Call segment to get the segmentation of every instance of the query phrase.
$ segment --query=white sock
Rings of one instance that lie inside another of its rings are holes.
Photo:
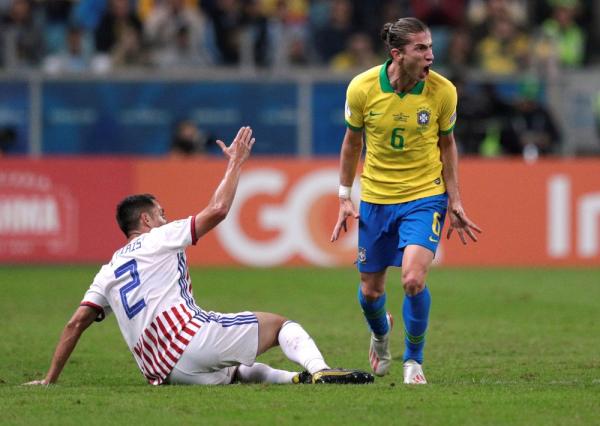
[[[313,340],[299,324],[292,321],[288,321],[283,324],[278,336],[278,340],[282,350],[287,358],[305,368],[309,373],[313,374],[321,370],[330,368],[325,362],[322,355]]]
[[[298,373],[275,369],[265,364],[256,362],[251,366],[239,365],[237,372],[237,377],[241,383],[264,383],[287,384],[292,383],[292,378]]]

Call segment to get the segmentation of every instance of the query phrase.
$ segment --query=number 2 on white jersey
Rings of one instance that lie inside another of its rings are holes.
[[[127,282],[120,290],[121,300],[125,311],[129,319],[131,319],[141,311],[146,305],[143,298],[132,305],[129,304],[127,298],[127,293],[131,292],[141,284],[137,268],[137,263],[135,259],[132,259],[115,270],[115,278],[119,278],[128,272],[133,280]]]

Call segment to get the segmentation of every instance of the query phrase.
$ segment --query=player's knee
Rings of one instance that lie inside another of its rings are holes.
[[[385,292],[385,285],[384,274],[361,274],[361,292],[367,300],[373,300],[377,299],[382,296]]]
[[[413,296],[419,293],[424,289],[425,283],[425,274],[424,274],[417,271],[409,270],[402,273],[402,281],[405,293],[408,295]]]
[[[285,317],[278,314],[272,314],[271,321],[275,328],[280,329],[288,320],[289,319]]]
[[[278,328],[280,329],[290,320],[289,318],[279,315],[277,315],[276,322],[277,320]]]
[[[259,322],[259,326],[271,328],[278,330],[289,320],[285,317],[278,314],[273,313],[261,312],[254,312]]]
[[[284,325],[288,320],[287,318],[277,314],[261,312],[254,312],[258,320],[258,330],[259,341],[257,353],[259,355],[269,349],[278,345],[278,337]]]
[[[383,295],[385,291],[384,290],[377,287],[365,285],[363,282],[361,286],[361,291],[364,296],[367,300],[373,300],[377,299]]]

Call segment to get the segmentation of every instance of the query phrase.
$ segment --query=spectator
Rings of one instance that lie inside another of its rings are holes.
[[[458,27],[451,32],[448,42],[447,53],[445,60],[441,63],[450,69],[451,74],[460,75],[467,73],[467,71],[473,64],[473,44],[469,30],[465,27]],[[461,96],[462,102],[464,102],[464,100]],[[438,61],[436,55],[436,63]]]
[[[330,13],[331,0],[313,0],[310,2],[309,17],[309,22],[313,28],[321,28],[326,26],[328,22]]]
[[[585,36],[581,27],[576,23],[575,19],[579,5],[577,0],[550,0],[553,7],[552,17],[544,22],[541,29],[544,36],[550,40],[550,45],[554,46],[559,65],[574,68],[579,67],[584,63],[585,43]]]
[[[91,56],[85,50],[83,44],[83,31],[80,27],[72,26],[67,33],[66,47],[58,53],[47,56],[44,62],[44,71],[52,74],[67,73],[81,73],[89,70],[91,61]]]
[[[110,68],[144,67],[151,64],[148,52],[139,32],[133,26],[127,26],[122,28],[121,33],[117,41],[117,44],[113,46],[110,57]]]
[[[69,23],[73,2],[69,0],[47,0],[42,3],[45,20],[44,22],[45,28],[44,32],[45,34],[47,52],[53,54],[57,53],[63,49],[67,42],[67,35],[69,28]]]
[[[179,69],[193,68],[206,65],[206,61],[199,55],[198,51],[193,48],[193,44],[190,38],[190,34],[189,29],[185,26],[183,26],[178,29],[175,42],[167,46],[155,55],[154,56],[154,64],[159,66],[159,68],[168,69],[181,68]]]
[[[185,157],[204,153],[207,151],[209,144],[215,144],[215,139],[201,131],[193,121],[188,119],[184,119],[176,124],[171,142],[170,151],[171,155],[175,157]]]
[[[15,128],[12,126],[2,126],[0,129],[0,157],[1,157],[10,151],[12,147],[16,144],[17,136]]]
[[[314,33],[313,44],[320,62],[326,64],[330,62],[335,55],[343,51],[346,47],[347,41],[355,31],[353,20],[353,5],[350,0],[332,0],[330,6],[328,23],[323,27],[316,29]]]
[[[514,133],[518,138],[518,152],[512,152],[515,154],[521,153],[527,160],[533,160],[537,159],[539,155],[546,155],[558,151],[561,135],[552,115],[546,106],[540,101],[541,87],[537,80],[526,79],[520,85],[519,95],[515,103],[515,110],[511,122],[512,129]]]
[[[167,51],[171,48],[170,46],[176,45],[181,34],[181,30],[185,27],[188,35],[189,49],[199,56],[203,63],[207,64],[212,62],[211,58],[204,44],[205,40],[206,21],[204,17],[196,7],[192,7],[186,4],[184,0],[165,0],[164,2],[156,5],[152,10],[150,15],[144,24],[145,35],[147,40],[152,48],[155,62],[159,62],[158,58],[162,55],[168,55]]]
[[[526,25],[527,21],[527,5],[525,0],[470,0],[467,13],[472,30],[471,34],[475,44],[478,44],[485,37],[489,36],[496,21],[508,19],[518,27]]]
[[[410,3],[415,17],[425,22],[430,26],[453,27],[462,25],[466,11],[466,0],[411,0]]]
[[[459,150],[462,154],[478,154],[480,145],[485,135],[486,129],[485,120],[489,112],[489,100],[483,96],[483,92],[477,84],[473,83],[467,84],[467,76],[462,73],[457,73],[452,76],[451,80],[456,87],[458,95],[461,101],[457,104],[457,114],[458,120],[454,131]]]
[[[77,25],[81,26],[84,30],[94,32],[99,24],[101,19],[108,7],[108,0],[79,0],[76,4],[73,10],[73,18]]]
[[[304,25],[307,21],[310,8],[314,7],[311,3],[309,6],[309,0],[260,0],[259,3],[264,14],[268,17],[272,17],[276,15],[281,15],[282,11],[284,12],[285,20],[287,23],[293,26],[297,24]]]
[[[142,36],[143,27],[141,22],[134,11],[130,6],[129,0],[110,0],[108,8],[101,18],[94,35],[95,41],[96,53],[93,58],[91,67],[94,72],[105,72],[117,68],[143,66],[148,64],[148,52],[143,43]]]
[[[330,63],[332,70],[343,72],[353,70],[366,70],[384,61],[375,53],[370,36],[364,33],[355,33],[349,37],[347,44],[347,48],[333,57]]]
[[[201,6],[212,22],[216,47],[218,51],[219,58],[218,63],[225,65],[234,65],[239,64],[240,60],[241,26],[243,19],[243,9],[240,2],[236,0],[207,0],[201,2]]]
[[[409,0],[377,0],[361,1],[353,0],[355,27],[360,29],[361,32],[372,35],[372,43],[376,46],[380,45],[380,39],[378,36],[383,23],[388,22],[393,22],[401,17],[408,16],[415,16],[409,5]],[[311,10],[313,7],[314,2],[311,2]]]
[[[299,32],[292,33],[288,43],[287,56],[289,64],[296,66],[304,66],[309,65],[310,61],[310,54],[307,41],[307,37],[303,33]]]
[[[376,11],[378,13],[377,30],[377,34],[381,28],[382,23],[387,22],[392,22],[396,20],[400,17],[408,16],[412,16],[413,13],[409,6],[407,1],[389,0],[382,0],[383,2],[381,9],[382,10]]]
[[[143,29],[141,21],[130,7],[129,0],[110,0],[109,8],[103,15],[95,32],[95,46],[98,53],[110,54],[113,49],[119,42],[124,33],[129,28],[135,31],[141,39]]]
[[[13,0],[7,15],[3,16],[1,22],[3,30],[0,34],[4,64],[7,68],[20,69],[34,68],[40,64],[44,54],[44,45],[43,28],[34,18],[32,0]]]
[[[518,151],[517,137],[514,133],[510,121],[514,111],[513,106],[506,102],[498,95],[496,87],[491,83],[478,84],[472,83],[467,83],[467,76],[458,74],[452,78],[461,100],[457,107],[457,116],[460,118],[455,129],[456,139],[462,152],[466,154],[477,154],[488,157],[493,157],[512,152]]]
[[[432,38],[435,42],[434,50],[437,63],[444,63],[449,60],[450,53],[448,47],[452,33],[452,29],[459,27],[463,24],[466,11],[466,0],[411,0],[410,3],[415,17],[427,23],[431,30]]]
[[[136,5],[136,12],[139,17],[144,23],[151,14],[155,7],[166,0],[135,0],[134,2]],[[200,0],[184,0],[186,7],[196,8]]]
[[[512,19],[508,17],[495,19],[491,24],[490,33],[481,40],[476,46],[476,57],[477,63],[481,70],[491,74],[506,75],[514,74],[522,71],[527,68],[530,53],[529,38],[527,34],[518,29]]]
[[[265,67],[268,63],[270,58],[268,54],[270,42],[268,31],[268,20],[261,8],[258,0],[247,0],[244,4],[241,24],[242,38],[240,56],[240,60],[243,65],[251,66],[255,65]]]
[[[307,46],[307,18],[306,14],[302,15],[300,10],[294,10],[288,2],[281,0],[277,0],[276,7],[270,10],[268,28],[270,45],[272,54],[269,61],[272,66],[277,69],[285,69],[291,65],[306,65],[309,60],[309,52]]]
[[[505,101],[498,93],[498,90],[495,84],[489,82],[482,85],[482,94],[485,106],[483,118],[484,128],[484,137],[479,147],[479,153],[485,156],[508,155],[513,155],[520,154],[522,151],[519,141],[518,135],[516,135],[511,121],[515,114],[514,106],[509,102]],[[497,143],[497,147],[493,146]]]

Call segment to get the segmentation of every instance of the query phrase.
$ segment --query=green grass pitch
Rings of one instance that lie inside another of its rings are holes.
[[[600,423],[600,269],[433,269],[429,278],[433,301],[426,350],[425,371],[430,385],[412,387],[402,386],[401,287],[398,269],[390,271],[388,278],[388,307],[397,319],[391,343],[395,360],[389,376],[377,379],[374,385],[346,386],[239,385],[215,387],[154,387],[146,385],[112,318],[91,326],[81,339],[57,386],[32,388],[19,385],[23,382],[43,377],[60,333],[96,272],[97,266],[64,266],[56,267],[0,266],[0,424],[203,424],[207,425],[336,424],[472,425],[520,424],[525,425],[576,425]],[[368,369],[368,331],[356,301],[357,273],[352,269],[297,268],[293,269],[200,268],[191,270],[196,300],[205,309],[227,312],[246,310],[278,312],[301,323],[316,341],[331,366]],[[258,359],[280,368],[296,369],[276,347]]]

